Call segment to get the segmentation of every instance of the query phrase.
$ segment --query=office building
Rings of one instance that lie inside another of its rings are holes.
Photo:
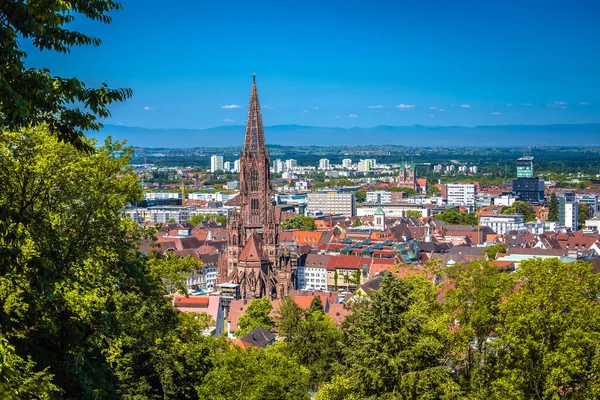
[[[512,181],[512,191],[514,195],[519,197],[519,200],[523,201],[527,203],[539,203],[544,201],[544,181],[538,178],[528,178],[522,177]]]
[[[500,235],[506,234],[512,231],[521,231],[525,229],[524,219],[523,215],[519,214],[511,215],[501,215],[482,215],[480,218],[480,226],[486,226],[492,229],[496,233]]]
[[[384,204],[388,204],[392,202],[392,192],[388,191],[378,190],[380,191],[370,191],[366,193],[366,202],[371,203]]]
[[[307,196],[307,212],[310,214],[316,214],[321,213],[324,215],[332,214],[336,215],[339,214],[348,217],[352,217],[356,216],[356,200],[353,193],[323,192],[318,192],[316,193],[309,193]]]
[[[214,155],[212,156],[211,157],[211,167],[210,171],[213,173],[217,171],[223,171],[224,167],[223,158],[223,156],[218,155]]]
[[[525,157],[517,158],[516,164],[517,174],[517,178],[534,178],[534,157],[529,156]]]
[[[448,205],[460,205],[470,207],[475,207],[477,190],[475,184],[450,184],[450,183],[446,185],[447,194],[446,192],[447,200]]]
[[[320,159],[319,162],[319,169],[324,170],[330,169],[330,164],[328,159]]]
[[[578,228],[578,204],[575,197],[574,192],[564,192],[562,195],[558,196],[559,206],[559,224],[564,227],[569,228],[575,232]]]

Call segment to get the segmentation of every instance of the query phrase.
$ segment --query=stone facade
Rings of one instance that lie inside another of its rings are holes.
[[[285,296],[291,288],[291,271],[288,263],[280,253],[279,242],[279,224],[275,217],[275,209],[271,196],[270,157],[266,150],[263,125],[256,85],[254,77],[248,112],[244,146],[240,156],[240,192],[239,206],[228,222],[228,237],[227,260],[223,265],[219,273],[219,281],[240,285],[240,295],[244,300],[263,297],[276,298]]]

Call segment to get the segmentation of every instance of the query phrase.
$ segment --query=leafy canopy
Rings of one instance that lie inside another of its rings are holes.
[[[0,77],[0,127],[11,130],[16,130],[45,123],[51,133],[61,140],[72,144],[79,149],[93,150],[90,143],[85,140],[84,132],[88,130],[99,130],[102,126],[97,120],[111,115],[107,105],[124,100],[132,95],[131,89],[109,89],[107,84],[103,83],[99,88],[90,88],[77,78],[53,76],[49,69],[26,68],[27,55],[18,42],[21,38],[30,41],[38,50],[49,50],[68,54],[73,46],[100,46],[100,38],[92,37],[72,29],[78,18],[86,18],[106,24],[111,22],[111,12],[122,8],[121,4],[111,0],[88,1],[84,0],[61,1],[61,0],[40,1],[7,0],[0,3],[0,58],[2,62]]]

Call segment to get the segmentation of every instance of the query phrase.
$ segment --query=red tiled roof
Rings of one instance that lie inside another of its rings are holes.
[[[252,233],[239,257],[239,261],[240,260],[252,262],[260,262],[266,259],[266,256],[262,248],[262,241],[256,233]]]

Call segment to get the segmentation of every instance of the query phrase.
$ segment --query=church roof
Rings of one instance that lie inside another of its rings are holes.
[[[262,246],[262,240],[257,233],[253,232],[246,244],[243,250],[240,254],[239,259],[241,261],[253,261],[258,262],[263,261],[267,259],[264,253]]]
[[[374,214],[375,215],[385,215],[385,214],[382,208],[380,207],[378,207]]]

